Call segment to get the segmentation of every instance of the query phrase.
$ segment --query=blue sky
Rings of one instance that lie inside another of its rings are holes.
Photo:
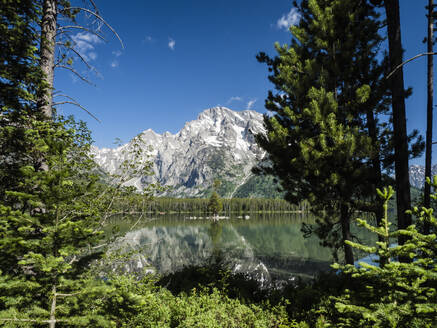
[[[265,114],[264,102],[267,92],[272,86],[267,79],[267,67],[257,62],[255,55],[261,51],[274,55],[274,42],[287,43],[291,40],[286,25],[296,19],[291,1],[279,0],[223,0],[213,1],[195,0],[127,1],[122,4],[114,0],[96,0],[101,13],[123,39],[124,49],[108,29],[103,29],[107,43],[83,31],[75,31],[73,37],[80,51],[100,74],[86,73],[96,86],[91,86],[77,79],[71,72],[59,70],[56,75],[55,87],[74,98],[100,119],[100,124],[79,109],[68,105],[61,107],[62,112],[87,121],[96,145],[100,147],[112,147],[116,137],[126,142],[142,131],[151,128],[160,134],[166,131],[175,133],[181,129],[186,121],[194,120],[203,109],[219,105],[238,110],[250,108]],[[407,65],[404,70],[406,86],[413,86],[413,95],[407,101],[408,130],[417,129],[425,135],[426,95],[426,59],[424,57]],[[400,0],[403,44],[406,51],[404,57],[409,58],[427,49],[422,41],[426,33],[425,0]],[[78,71],[86,72],[85,67],[77,66]],[[423,159],[412,161],[420,164]]]

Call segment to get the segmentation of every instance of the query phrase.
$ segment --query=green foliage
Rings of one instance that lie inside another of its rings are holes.
[[[218,179],[214,179],[213,186],[214,190],[216,190],[220,187],[221,183],[222,182]]]
[[[115,291],[112,283],[123,278],[111,277],[111,285],[89,273],[90,264],[104,255],[105,245],[103,227],[108,217],[113,214],[112,204],[115,198],[121,199],[132,193],[132,188],[122,186],[125,176],[113,176],[114,185],[100,184],[95,163],[90,156],[90,134],[83,123],[77,123],[71,118],[67,120],[60,117],[56,120],[36,120],[29,117],[26,121],[23,142],[28,147],[15,150],[27,158],[29,164],[21,166],[13,177],[17,182],[12,190],[6,190],[0,204],[0,323],[37,327],[46,325],[49,319],[65,322],[72,326],[87,326],[112,327],[118,314],[102,303],[95,300],[105,299]],[[138,305],[136,295],[126,294],[117,302],[117,310],[126,307],[124,316],[135,312]],[[141,156],[141,152],[134,152],[131,157],[134,161],[126,163],[126,175],[148,172],[149,162],[134,164],[136,156]],[[143,194],[142,199],[149,199],[148,194]]]
[[[271,198],[284,199],[284,192],[281,191],[279,183],[271,176],[265,176],[253,175],[241,186],[235,191],[234,197],[239,198]]]
[[[221,200],[217,192],[217,190],[220,186],[221,185],[221,181],[219,179],[215,179],[213,183],[213,188],[214,190],[209,199],[208,206],[207,205],[208,212],[212,213],[216,217],[221,210],[222,212],[223,205]]]
[[[174,296],[167,288],[157,287],[155,277],[148,275],[138,280],[128,275],[111,275],[108,280],[108,285],[111,289],[103,298],[94,298],[93,303],[88,303],[98,309],[97,313],[103,313],[111,318],[111,325],[118,327],[287,327],[288,320],[284,308],[278,305],[274,307],[267,304],[260,305],[246,304],[239,300],[228,297],[224,291],[213,287],[209,288],[200,287],[191,289]]]
[[[211,196],[208,203],[208,212],[210,212],[215,216],[217,216],[220,211],[221,211],[223,206],[221,200],[218,195],[216,191],[214,191]]]
[[[192,295],[188,296],[183,295],[176,299],[174,308],[175,314],[176,327],[218,327],[288,327],[288,321],[285,314],[281,308],[277,308],[272,311],[265,311],[261,306],[253,305],[242,305],[239,301],[231,299],[222,293],[215,289],[211,292],[207,291],[201,291],[198,293],[194,289]]]
[[[2,1],[0,8],[0,33],[1,37],[0,48],[0,170],[0,199],[5,199],[5,191],[15,189],[22,182],[19,178],[21,168],[28,165],[34,165],[34,158],[27,156],[23,156],[23,151],[33,152],[32,145],[27,142],[25,124],[29,117],[40,118],[35,102],[43,90],[42,75],[38,63],[37,33],[33,22],[38,18],[39,10],[34,1]]]
[[[358,267],[351,265],[344,266],[334,265],[334,269],[341,269],[355,284],[354,288],[346,289],[343,295],[339,297],[331,297],[331,320],[340,327],[434,327],[437,323],[437,293],[436,238],[435,234],[424,235],[418,232],[415,225],[411,226],[404,230],[390,231],[387,211],[389,199],[393,196],[393,188],[378,191],[379,196],[384,200],[385,214],[380,226],[372,226],[365,220],[358,220],[358,224],[381,237],[374,247],[356,243],[348,242],[355,248],[370,254],[378,255],[378,259],[376,264],[360,262]],[[427,221],[435,228],[437,224],[432,209],[416,208],[412,211],[419,217],[419,221]],[[402,245],[390,244],[400,235],[407,237],[407,242]],[[410,262],[398,262],[397,258],[410,258]],[[437,187],[436,182],[433,187]]]
[[[146,213],[206,213],[208,210],[209,199],[201,198],[179,198],[155,197],[151,199],[141,194],[136,193],[131,193],[125,197],[115,198],[113,206],[114,214]],[[300,211],[305,212],[309,210],[309,206],[307,202],[303,202],[298,205],[294,205],[282,199],[260,198],[222,198],[223,210],[228,216],[232,213],[267,212],[285,212]]]
[[[0,108],[2,115],[15,111],[14,119],[18,118],[19,110],[27,112],[32,109],[32,102],[36,99],[35,95],[37,91],[41,91],[41,73],[38,66],[37,32],[33,23],[37,20],[40,13],[37,5],[31,0],[25,0],[21,1],[2,1],[0,8],[0,34],[2,38],[0,45]]]
[[[0,317],[4,319],[16,317],[23,321],[31,318],[32,326],[37,326],[50,318],[50,310],[53,299],[57,299],[57,309],[56,316],[69,318],[72,322],[76,320],[71,308],[67,304],[81,297],[78,295],[91,293],[95,286],[82,276],[89,262],[101,254],[91,249],[104,238],[100,226],[100,213],[91,205],[96,185],[97,177],[90,173],[95,163],[86,155],[89,151],[89,135],[83,124],[77,124],[71,119],[65,121],[61,118],[57,121],[43,121],[28,119],[26,123],[27,128],[23,137],[32,150],[23,153],[37,163],[42,161],[48,167],[46,171],[31,165],[22,166],[15,177],[20,183],[12,190],[7,190],[0,206],[0,262],[1,280]]]

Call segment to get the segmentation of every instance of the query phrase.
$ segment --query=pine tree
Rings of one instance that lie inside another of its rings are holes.
[[[272,166],[258,167],[258,172],[277,175],[286,194],[286,199],[296,204],[308,198],[314,212],[320,217],[315,231],[323,240],[324,245],[336,248],[343,246],[347,263],[353,263],[352,249],[343,241],[351,240],[350,219],[356,209],[378,212],[382,205],[368,201],[376,198],[373,190],[383,183],[382,169],[391,167],[390,156],[384,157],[383,153],[390,154],[390,133],[388,126],[378,121],[378,115],[387,111],[388,89],[381,77],[386,67],[384,63],[377,60],[379,46],[383,38],[377,33],[381,26],[377,13],[364,2],[342,1],[309,0],[300,2],[299,9],[301,16],[300,25],[291,27],[293,38],[290,45],[276,46],[278,56],[272,59],[261,53],[257,59],[267,64],[272,74],[269,78],[276,88],[278,93],[269,92],[265,107],[273,114],[265,116],[266,135],[257,135],[257,141],[267,152]],[[340,225],[340,235],[337,229]]]
[[[384,201],[384,216],[380,226],[370,225],[366,220],[358,219],[358,224],[381,237],[382,241],[377,242],[375,246],[369,246],[357,243],[347,242],[353,247],[374,257],[376,263],[370,263],[360,262],[358,267],[351,265],[344,266],[334,265],[334,268],[340,270],[351,279],[351,288],[345,291],[344,296],[332,298],[330,303],[335,307],[331,320],[342,327],[434,327],[437,323],[437,257],[436,238],[435,234],[422,235],[413,224],[406,229],[391,231],[387,213],[388,203],[394,192],[392,188],[379,191],[380,198]],[[416,208],[412,211],[419,217],[419,221],[424,221],[436,228],[437,222],[432,209]],[[399,236],[404,236],[407,241],[404,245],[393,244]],[[408,258],[412,260],[406,263],[398,262],[399,258]],[[437,178],[433,185],[437,188]]]
[[[90,250],[103,237],[99,222],[100,217],[95,208],[89,206],[88,195],[92,194],[97,178],[89,173],[93,165],[87,154],[88,136],[81,126],[73,125],[69,128],[64,126],[69,122],[38,121],[29,119],[26,123],[27,129],[25,134],[26,142],[33,145],[33,151],[25,154],[37,158],[43,157],[48,166],[49,170],[36,170],[33,165],[20,166],[21,182],[19,190],[10,190],[5,192],[9,202],[0,204],[0,269],[1,273],[0,288],[0,321],[11,321],[16,324],[22,322],[30,322],[32,327],[48,322],[52,328],[62,315],[70,316],[71,323],[76,319],[69,309],[64,307],[62,298],[77,298],[83,293],[90,293],[81,277],[88,263],[96,254]],[[86,314],[79,319],[84,320]]]
[[[84,124],[53,115],[49,119],[39,108],[38,101],[44,93],[50,92],[40,65],[38,54],[39,33],[36,29],[41,13],[37,1],[3,1],[0,8],[0,111],[0,321],[2,327],[55,327],[59,321],[66,326],[99,327],[114,326],[112,312],[104,311],[105,301],[111,294],[119,300],[120,310],[141,301],[128,293],[120,298],[112,285],[88,273],[90,263],[101,256],[104,249],[101,244],[103,236],[102,225],[103,208],[107,208],[113,199],[107,189],[102,190],[95,164],[89,156],[90,135]],[[41,170],[42,163],[47,167]]]
[[[215,216],[217,216],[220,211],[221,211],[223,206],[219,196],[218,195],[216,191],[212,191],[214,192],[212,193],[208,203],[208,211],[212,213]]]

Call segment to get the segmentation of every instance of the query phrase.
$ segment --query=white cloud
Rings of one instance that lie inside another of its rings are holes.
[[[170,38],[169,39],[168,47],[172,50],[176,49],[175,48],[175,45],[176,43],[174,39]]]
[[[95,60],[97,57],[97,53],[93,52],[89,52],[87,56],[88,56],[90,60]]]
[[[86,60],[94,60],[97,58],[97,54],[94,50],[96,44],[102,43],[102,40],[95,35],[91,33],[87,32],[80,32],[72,36],[73,44],[76,51]]]
[[[117,60],[113,60],[110,65],[112,68],[115,68],[119,66],[119,62]]]
[[[147,35],[140,41],[144,44],[148,43],[152,43],[156,40],[152,37],[153,36]]]
[[[76,39],[85,41],[85,42],[97,44],[98,43],[102,43],[102,41],[97,35],[87,32],[80,32],[73,36],[73,38],[75,37]]]
[[[283,15],[282,17],[278,19],[276,24],[279,29],[283,29],[288,30],[290,26],[298,24],[299,21],[301,17],[297,9],[296,8],[292,8],[288,13]]]
[[[257,100],[258,99],[253,99],[249,101],[248,102],[246,108],[247,109],[249,110],[253,108],[253,106]]]
[[[119,50],[115,51],[112,51],[112,54],[116,57],[120,57],[122,54],[123,53]]]
[[[242,101],[243,99],[241,97],[237,96],[232,96],[232,98],[231,96],[227,102],[227,104],[229,104],[234,101]]]
[[[70,77],[72,81],[74,84],[78,82],[78,78],[75,74],[71,73],[70,72]]]

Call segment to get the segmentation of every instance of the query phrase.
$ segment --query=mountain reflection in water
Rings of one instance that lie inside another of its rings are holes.
[[[332,259],[330,250],[320,246],[317,237],[304,238],[300,228],[305,219],[300,216],[283,214],[275,216],[259,216],[246,220],[234,218],[217,222],[206,220],[188,220],[178,216],[167,216],[157,219],[143,221],[135,231],[128,231],[134,218],[118,219],[114,221],[125,234],[114,242],[113,248],[120,248],[133,251],[137,253],[127,267],[128,271],[139,271],[148,266],[155,268],[159,273],[166,274],[179,271],[188,266],[201,266],[210,263],[212,259],[220,257],[224,264],[234,272],[247,274],[256,279],[262,284],[269,283],[272,278],[286,280],[296,276],[310,277],[319,271],[329,270]]]

